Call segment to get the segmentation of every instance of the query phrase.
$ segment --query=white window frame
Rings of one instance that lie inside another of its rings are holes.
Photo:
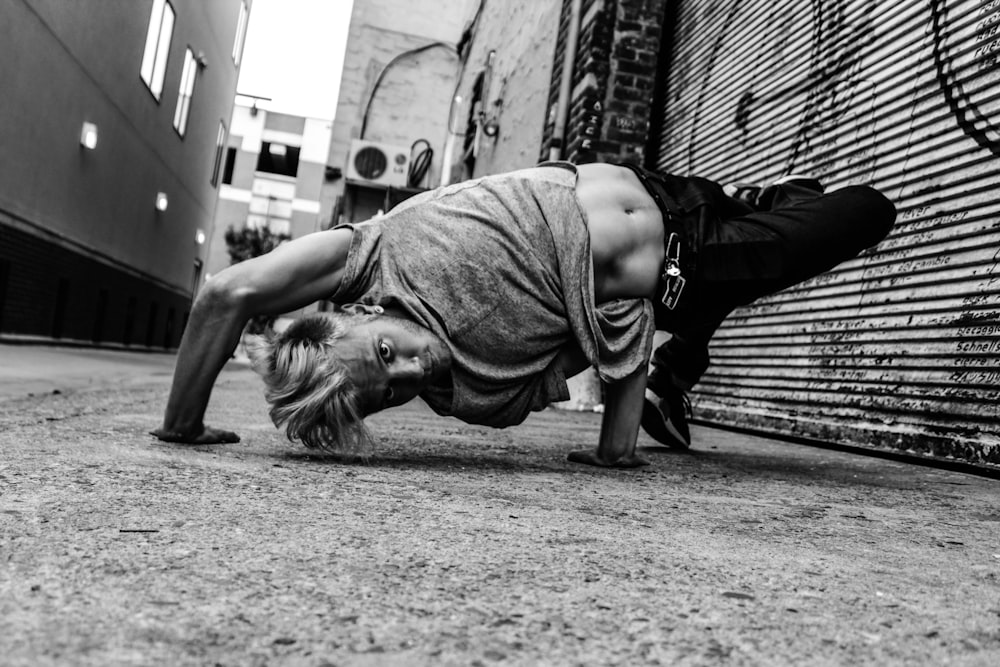
[[[176,18],[175,12],[169,0],[153,0],[152,8],[140,72],[141,78],[157,101],[161,99],[171,39]]]
[[[173,122],[173,126],[181,137],[185,136],[197,73],[198,65],[197,58],[189,46],[185,53],[185,57]]]
[[[223,160],[226,150],[226,137],[227,129],[224,121],[220,120],[217,135],[216,148],[212,176],[210,180],[212,187],[218,186],[222,172]]]
[[[241,0],[236,33],[232,54],[234,65],[239,68],[242,59],[243,49],[248,22],[249,12],[246,0]]]

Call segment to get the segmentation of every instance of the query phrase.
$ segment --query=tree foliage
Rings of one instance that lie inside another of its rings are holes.
[[[285,241],[291,239],[290,235],[283,233],[276,233],[266,227],[256,227],[244,226],[238,229],[231,225],[227,228],[224,237],[232,265],[243,261],[266,254]]]
[[[224,235],[228,253],[232,264],[236,264],[246,260],[266,254],[274,249],[283,242],[291,239],[290,235],[283,233],[276,233],[266,227],[251,227],[246,225],[239,229],[230,224]],[[253,334],[261,334],[272,326],[275,318],[268,316],[255,316],[247,323],[246,332]]]

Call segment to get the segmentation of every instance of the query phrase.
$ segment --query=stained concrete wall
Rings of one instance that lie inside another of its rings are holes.
[[[458,90],[462,98],[455,111],[455,129],[459,135],[453,180],[508,171],[534,165],[540,156],[545,127],[550,116],[549,93],[558,33],[561,4],[560,0],[511,0],[506,2],[487,2],[471,36],[465,67]],[[491,138],[482,131],[482,123],[469,125],[474,84],[481,75],[483,84],[481,104],[484,122],[495,122],[498,134]],[[462,150],[466,144],[476,151],[474,164],[466,163]],[[474,136],[465,135],[470,128]]]

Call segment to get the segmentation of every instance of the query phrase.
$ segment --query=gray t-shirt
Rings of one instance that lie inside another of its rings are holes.
[[[647,299],[616,300],[595,307],[592,260],[587,222],[575,194],[576,172],[552,166],[532,168],[455,184],[414,196],[384,215],[362,223],[342,225],[354,229],[342,283],[331,299],[339,303],[395,304],[447,342],[453,355],[451,387],[431,387],[420,395],[438,414],[455,416],[467,422],[500,427],[521,423],[530,412],[570,397],[557,357],[562,348],[575,342],[605,381],[622,379],[648,360],[653,332],[652,306]]]

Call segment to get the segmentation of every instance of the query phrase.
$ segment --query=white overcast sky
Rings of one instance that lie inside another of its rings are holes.
[[[313,118],[332,119],[335,114],[344,54],[353,0],[253,0],[238,85],[238,93],[272,98],[271,102],[259,102],[258,106],[268,110]]]

